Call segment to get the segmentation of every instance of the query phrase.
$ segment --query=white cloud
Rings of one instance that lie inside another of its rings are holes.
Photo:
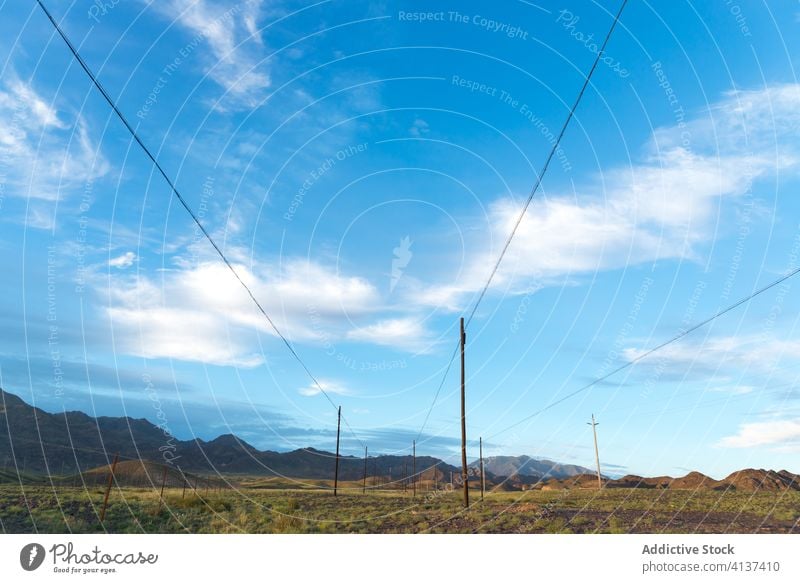
[[[328,380],[319,379],[319,386],[313,383],[305,387],[298,389],[298,391],[301,395],[311,397],[315,396],[321,393],[320,386],[327,394],[350,395],[351,391],[346,387],[336,382]]]
[[[429,125],[424,119],[416,118],[409,130],[410,135],[414,137],[420,137],[430,132]]]
[[[779,359],[785,357],[796,358],[800,357],[800,341],[782,340],[760,336],[746,336],[728,336],[708,339],[702,342],[681,342],[672,344],[659,351],[657,359],[673,366],[683,366],[687,365],[712,367],[721,369],[734,367],[739,368],[747,367],[753,370],[763,371],[772,368]],[[627,360],[633,360],[645,352],[648,348],[625,348],[622,353]]]
[[[111,259],[108,263],[110,267],[114,267],[120,269],[124,269],[131,266],[137,259],[137,255],[130,250],[122,255]]]
[[[204,314],[197,310],[189,309],[183,310],[176,307],[164,308],[151,305],[145,307],[110,307],[108,311],[115,328],[115,334],[120,340],[123,349],[129,353],[147,358],[172,358],[180,360],[195,361],[218,365],[248,368],[259,366],[264,362],[263,356],[252,351],[255,342],[247,342],[244,337],[235,330],[226,330],[226,323],[218,314],[210,313]]]
[[[257,21],[261,12],[263,0],[245,0],[234,5],[208,0],[169,0],[161,2],[147,2],[163,17],[175,21],[192,35],[191,44],[204,40],[214,58],[206,60],[205,73],[229,93],[223,102],[226,106],[249,108],[257,104],[271,83],[269,74],[263,61],[263,44],[257,29]]]
[[[572,195],[545,198],[540,194],[526,214],[493,282],[494,288],[508,287],[512,293],[527,290],[533,285],[544,285],[570,275],[579,275],[665,259],[696,257],[696,245],[714,236],[710,226],[721,200],[746,193],[753,181],[798,166],[800,154],[796,137],[800,119],[800,85],[780,85],[759,90],[730,93],[712,107],[708,115],[689,122],[684,126],[656,130],[645,148],[641,162],[628,167],[613,169]],[[420,303],[458,310],[466,294],[480,290],[521,210],[520,204],[504,197],[489,206],[488,230],[478,234],[484,246],[451,282],[417,291]],[[683,144],[683,131],[691,133],[691,143]]]
[[[751,385],[747,385],[735,384],[737,385],[726,387],[728,386],[720,386],[709,389],[714,392],[719,392],[732,394],[737,395],[743,395],[752,393],[757,388]]]
[[[162,273],[159,280],[129,276],[113,276],[109,284],[110,303],[106,309],[122,349],[128,353],[151,358],[171,358],[245,367],[259,366],[264,360],[264,356],[254,353],[252,347],[258,345],[257,333],[275,334],[239,283],[222,262],[208,261]],[[282,267],[258,266],[252,269],[242,264],[234,265],[237,271],[259,300],[280,331],[292,340],[318,341],[332,334],[343,335],[342,328],[351,317],[367,315],[376,308],[379,298],[374,287],[361,278],[341,276],[329,268],[306,261],[288,261]]]
[[[45,202],[52,202],[64,197],[70,190],[102,175],[108,170],[108,165],[90,138],[86,123],[81,116],[77,116],[73,124],[64,121],[54,106],[47,103],[30,84],[9,75],[8,79],[0,90],[0,163],[9,183],[14,187],[7,190],[10,195],[26,197],[40,201],[38,207],[31,211],[29,218],[31,227],[50,228],[54,221],[54,210]]]
[[[351,330],[347,333],[347,339],[414,352],[427,352],[433,346],[429,334],[422,321],[415,317],[404,317],[406,318],[384,319],[362,327]]]
[[[777,446],[782,449],[800,446],[800,420],[773,420],[762,422],[747,423],[740,426],[737,434],[723,438],[717,445],[722,447],[735,448],[744,448],[764,446]]]
[[[52,230],[55,224],[55,212],[54,205],[38,201],[31,204],[28,209],[27,216],[24,224],[28,227],[46,230]]]

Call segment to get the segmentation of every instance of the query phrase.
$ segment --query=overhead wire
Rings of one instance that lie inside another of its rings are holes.
[[[607,45],[629,0],[623,0],[616,14],[591,67],[586,75],[580,90],[552,146],[541,170],[538,174],[535,182],[505,242],[489,276],[465,322],[465,330],[467,329],[486,294],[520,226],[535,195],[538,191],[553,158],[560,147],[560,143],[589,85],[595,71],[604,54]],[[435,406],[458,351],[458,344],[449,362],[429,408],[417,437],[418,440],[426,426],[432,411]]]
[[[293,357],[297,361],[319,391],[336,410],[338,407],[283,333],[279,329],[252,291],[200,220],[155,156],[143,141],[96,76],[45,5],[42,0],[35,0],[53,26],[55,30],[65,43],[75,59],[133,138],[161,175],[180,204],[190,216],[192,220],[239,283],[244,289],[258,310],[265,318],[274,332],[282,341]],[[350,429],[357,441],[364,447],[363,441]]]
[[[758,296],[800,273],[800,267],[789,271],[784,275],[724,308],[718,311],[711,316],[694,325],[687,329],[681,331],[676,335],[654,347],[649,349],[611,371],[597,378],[559,399],[550,403],[543,408],[527,416],[507,427],[491,435],[486,439],[492,439],[512,429],[575,396],[589,389],[641,361],[649,356],[683,338]]]

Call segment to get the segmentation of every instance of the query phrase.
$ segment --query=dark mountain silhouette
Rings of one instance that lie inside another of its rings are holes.
[[[328,480],[332,478],[335,454],[308,447],[288,452],[261,451],[232,434],[223,435],[211,440],[179,440],[147,420],[124,417],[91,417],[81,412],[49,413],[25,403],[21,398],[0,389],[0,483],[35,480],[37,475],[68,476],[81,472],[89,482],[94,475],[99,483],[106,479],[108,466],[116,454],[120,455],[121,470],[133,484],[154,479],[160,483],[166,464],[168,483],[179,484],[187,474],[192,480],[203,475],[281,476],[303,479]],[[517,490],[530,489],[597,488],[597,475],[583,467],[523,456],[493,456],[485,459],[487,489]],[[769,491],[800,490],[800,476],[786,471],[744,469],[718,481],[695,471],[679,478],[663,477],[648,478],[630,475],[614,480],[602,477],[605,488],[696,489],[710,490]],[[368,459],[368,476],[379,476],[381,483],[404,480],[412,471],[412,456],[382,455]],[[436,481],[445,485],[461,474],[460,469],[431,456],[417,456],[416,466],[420,481]],[[362,480],[365,460],[359,457],[341,456],[339,477],[343,481]],[[477,474],[470,477],[470,485],[477,488]]]
[[[236,436],[227,434],[208,441],[197,439],[183,442],[146,420],[123,417],[91,417],[81,412],[49,413],[29,405],[18,397],[0,389],[0,468],[15,471],[14,459],[19,472],[60,475],[82,472],[108,465],[118,453],[121,460],[145,460],[159,464],[166,464],[186,473],[201,474],[221,473],[327,479],[332,477],[335,454],[308,447],[289,452],[261,451]],[[368,459],[368,474],[381,476],[386,480],[400,480],[413,470],[412,456],[379,456]],[[418,456],[416,461],[418,473],[427,469],[428,478],[434,477],[431,468],[436,466],[439,480],[449,479],[449,472],[461,473],[456,468],[430,456]],[[340,480],[357,480],[363,477],[364,459],[343,455],[340,459]]]

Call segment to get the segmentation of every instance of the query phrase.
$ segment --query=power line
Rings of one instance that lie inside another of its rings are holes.
[[[442,389],[447,378],[450,369],[455,359],[455,357],[459,350],[460,344],[460,340],[455,348],[446,368],[445,372],[435,394],[434,398],[427,412],[421,428],[420,429],[417,436],[417,440],[419,440],[425,428]]]
[[[569,112],[537,178],[488,278],[466,321],[465,328],[469,325],[488,290],[533,199],[536,194],[565,133],[600,61],[607,45],[626,5],[629,0],[623,0],[603,42],[576,98]],[[418,438],[422,433],[429,419],[432,410],[436,403],[458,350],[457,346],[445,371],[444,376],[436,392],[433,400],[419,433]]]
[[[317,388],[336,410],[337,406],[295,350],[293,346],[277,327],[273,320],[267,313],[250,288],[243,280],[237,271],[221,249],[208,232],[149,148],[145,145],[129,122],[87,64],[41,0],[36,1],[74,57],[91,80],[94,85],[164,179],[179,202],[228,268],[247,293],[252,301],[260,312],[266,319],[273,330],[281,339],[293,357],[300,365]],[[354,437],[364,446],[363,442],[353,433]]]
[[[489,439],[496,437],[517,426],[533,418],[580,393],[589,389],[616,374],[630,367],[656,352],[692,333],[772,288],[800,273],[800,266],[781,277],[721,310],[690,328],[683,330],[668,340],[650,349],[608,373],[595,379],[589,383],[540,409],[534,413],[491,435]]]
[[[341,418],[347,428],[356,440],[359,442],[360,446],[365,448],[367,447],[365,443],[358,437],[354,431],[344,415],[342,414]]]

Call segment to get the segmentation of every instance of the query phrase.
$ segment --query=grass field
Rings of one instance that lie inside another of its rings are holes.
[[[363,493],[353,485],[334,497],[330,491],[272,488],[261,480],[234,489],[207,493],[167,489],[162,505],[158,492],[152,489],[112,489],[104,526],[98,519],[104,492],[102,487],[79,488],[65,487],[0,485],[0,529],[7,533],[88,533],[92,532],[143,533],[552,533],[784,533],[800,531],[800,492],[730,492],[634,489],[541,491],[489,493],[483,502],[477,492],[472,492],[473,505],[466,512],[461,506],[461,493],[447,491],[421,492],[414,497],[409,493],[389,491]]]

